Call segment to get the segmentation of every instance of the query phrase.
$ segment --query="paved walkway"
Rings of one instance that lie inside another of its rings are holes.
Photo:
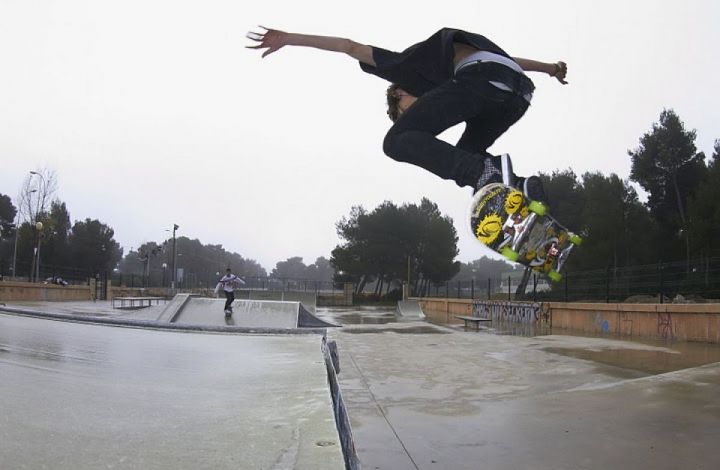
[[[524,337],[462,331],[462,327],[446,328],[419,322],[394,323],[392,312],[360,310],[331,311],[319,309],[319,314],[346,326],[328,333],[338,342],[341,364],[341,383],[361,464],[367,469],[569,469],[715,469],[720,467],[720,351],[716,345],[643,343],[606,338],[591,338],[561,335]]]

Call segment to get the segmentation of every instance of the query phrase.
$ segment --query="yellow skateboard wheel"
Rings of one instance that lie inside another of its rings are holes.
[[[548,276],[551,280],[555,282],[559,282],[562,280],[563,276],[558,272],[553,270],[549,272],[548,271]]]

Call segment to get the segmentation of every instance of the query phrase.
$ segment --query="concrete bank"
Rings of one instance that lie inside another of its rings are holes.
[[[336,400],[328,389],[328,363],[317,335],[290,335],[208,334],[204,332],[179,332],[133,328],[111,328],[97,324],[62,321],[0,313],[0,395],[3,404],[1,416],[0,469],[47,468],[62,470],[109,468],[148,468],[277,469],[284,468],[336,470],[346,468],[333,410]]]

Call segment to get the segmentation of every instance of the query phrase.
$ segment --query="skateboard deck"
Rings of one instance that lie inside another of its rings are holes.
[[[574,247],[582,243],[582,238],[569,230],[550,215],[547,206],[539,202],[528,200],[521,190],[499,183],[492,183],[480,189],[474,196],[470,205],[469,218],[471,231],[477,240],[502,255],[507,259],[527,266],[555,281],[563,279],[561,272]]]

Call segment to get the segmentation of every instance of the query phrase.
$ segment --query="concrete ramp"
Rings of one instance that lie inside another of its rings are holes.
[[[191,298],[181,304],[170,320],[171,323],[191,325],[221,325],[250,328],[286,329],[309,328],[322,328],[339,326],[325,321],[313,315],[299,302],[267,301],[257,300],[236,300],[233,304],[233,316],[225,319],[224,310],[225,299]]]
[[[409,300],[407,301],[398,301],[396,309],[396,316],[401,319],[414,320],[424,320],[426,317],[418,301]]]

